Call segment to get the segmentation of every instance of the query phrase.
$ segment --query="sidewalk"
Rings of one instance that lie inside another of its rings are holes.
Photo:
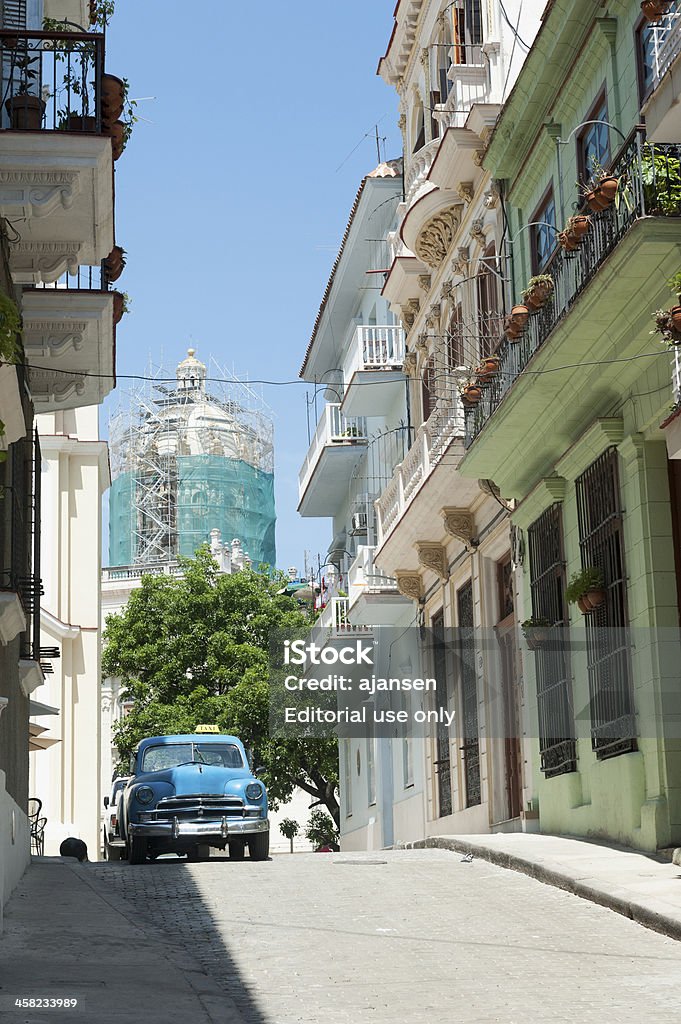
[[[626,848],[609,846],[580,839],[528,833],[496,833],[491,835],[441,836],[409,844],[411,848],[436,847],[473,855],[497,865],[527,874],[539,881],[568,891],[621,914],[644,926],[681,941],[681,866]]]
[[[130,907],[118,910],[114,895],[110,899],[90,883],[87,864],[79,865],[75,860],[39,857],[34,860],[6,906],[4,934],[0,937],[0,1018],[14,1024],[32,1024],[53,1013],[61,1020],[118,1024],[134,1020],[163,1024],[208,1024],[219,1019],[236,1023],[243,1020],[238,1012],[231,1015],[224,996],[193,959],[172,946],[172,936],[153,932],[130,916]],[[39,1007],[17,1008],[15,999],[78,999],[77,1007],[59,1010]]]

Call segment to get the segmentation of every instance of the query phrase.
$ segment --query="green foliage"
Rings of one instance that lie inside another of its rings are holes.
[[[17,338],[21,330],[21,318],[15,302],[8,296],[0,292],[0,362],[15,362],[18,354]]]
[[[333,820],[324,811],[317,809],[311,813],[304,832],[305,836],[311,843],[315,847],[329,845],[338,846],[339,832]]]
[[[549,274],[539,274],[541,275],[536,275],[531,278],[528,283],[528,290],[537,285],[549,285],[553,290],[554,284],[553,277]]]
[[[292,840],[300,833],[300,825],[295,819],[289,818],[285,818],[280,822],[279,827],[280,831],[285,838]]]
[[[522,622],[521,627],[523,633],[527,638],[528,632],[540,628],[549,628],[552,624],[548,619],[541,617],[530,617],[530,618]]]
[[[279,593],[284,578],[250,570],[230,575],[220,574],[206,546],[192,559],[183,559],[183,577],[143,576],[141,588],[133,591],[123,612],[107,618],[104,637],[103,674],[120,677],[133,708],[116,729],[115,739],[123,764],[144,736],[193,732],[197,724],[216,723],[222,732],[235,734],[254,751],[255,763],[265,766],[261,775],[274,810],[279,802],[288,800],[297,786],[324,804],[337,817],[337,746],[335,740],[304,740],[269,736],[269,632],[309,628],[309,620],[290,597]]]
[[[667,283],[672,293],[678,296],[681,295],[681,271],[675,274],[669,279]]]
[[[594,567],[587,567],[580,572],[573,574],[566,590],[566,598],[569,603],[575,603],[582,597],[591,590],[600,589],[604,587],[604,580],[602,571]]]
[[[675,215],[681,213],[681,161],[677,158],[655,150],[647,143],[644,147],[641,163],[641,174],[647,213],[655,213],[669,215]]]
[[[115,12],[115,0],[91,0],[90,9],[90,25],[94,28],[103,28],[108,25]]]

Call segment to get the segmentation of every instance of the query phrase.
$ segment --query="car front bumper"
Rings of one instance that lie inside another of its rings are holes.
[[[196,837],[206,838],[212,836],[225,840],[269,831],[269,822],[268,818],[234,819],[224,817],[214,820],[183,820],[176,818],[166,820],[137,823],[131,822],[127,825],[132,837],[159,837],[172,840]]]

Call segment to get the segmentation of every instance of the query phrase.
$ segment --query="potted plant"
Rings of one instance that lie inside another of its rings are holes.
[[[681,272],[677,272],[667,283],[672,292],[677,295],[677,305],[671,308],[669,312],[671,322],[675,330],[681,332]]]
[[[539,650],[545,646],[551,624],[549,620],[545,618],[532,616],[521,624],[521,628],[523,635],[530,650]]]
[[[589,216],[582,214],[578,214],[570,217],[567,222],[566,229],[573,237],[579,240],[589,231],[591,224],[591,220]]]
[[[115,0],[89,0],[89,22],[92,27],[101,28],[105,28],[109,23],[114,13],[115,7]]]
[[[527,306],[532,312],[536,312],[543,307],[553,292],[554,288],[553,278],[548,274],[542,274],[532,277],[529,282],[527,288],[522,294],[523,300]]]
[[[126,265],[126,251],[116,244],[108,256],[102,262],[102,268],[106,279],[110,282],[116,282],[121,275]]]
[[[113,318],[114,326],[118,324],[122,318],[124,314],[129,313],[130,309],[130,302],[128,294],[115,291],[113,293],[114,302],[113,309]]]
[[[476,406],[482,395],[482,389],[478,381],[474,376],[463,382],[459,385],[459,390],[464,404],[468,406]]]
[[[575,235],[568,229],[566,229],[558,234],[558,241],[562,248],[567,252],[574,252],[578,250],[579,246],[579,241],[576,235]]]
[[[641,12],[647,21],[653,22],[658,20],[662,17],[667,14],[670,6],[668,0],[644,0],[641,4]]]
[[[583,614],[587,614],[602,606],[606,599],[606,593],[603,572],[597,567],[587,567],[573,575],[566,590],[566,598],[569,603],[576,603]]]
[[[619,178],[613,175],[599,164],[597,160],[591,158],[592,174],[587,183],[579,186],[588,206],[595,212],[601,211],[612,205],[618,195]]]
[[[504,319],[504,332],[507,338],[513,343],[514,343],[520,339],[524,331],[524,327],[520,324],[510,315]]]
[[[484,358],[479,366],[475,370],[475,374],[479,381],[484,381],[494,376],[499,371],[500,361],[500,357],[496,355],[492,355]]]
[[[28,41],[21,40],[21,47],[17,38],[15,46],[10,47],[11,51],[7,76],[12,95],[4,102],[13,130],[40,130],[45,109],[45,103],[40,96],[30,90],[39,88],[41,51],[30,51]]]

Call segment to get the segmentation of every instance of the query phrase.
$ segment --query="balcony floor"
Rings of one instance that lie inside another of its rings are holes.
[[[523,497],[597,417],[614,415],[630,391],[646,391],[645,376],[659,366],[668,381],[670,355],[660,343],[659,335],[651,335],[654,310],[675,305],[666,283],[681,263],[681,220],[649,217],[636,220],[576,301],[517,378],[464,456],[459,471],[467,477],[493,479],[507,499]],[[671,400],[671,385],[667,397],[661,388],[658,400],[661,408]],[[643,353],[651,353],[651,358],[635,359]]]
[[[362,440],[325,444],[299,501],[298,512],[303,517],[331,517],[347,497],[352,471],[365,452],[367,442]]]
[[[406,376],[401,369],[368,369],[356,371],[347,385],[341,406],[341,412],[347,417],[364,417],[379,416],[394,407],[405,393]]]

